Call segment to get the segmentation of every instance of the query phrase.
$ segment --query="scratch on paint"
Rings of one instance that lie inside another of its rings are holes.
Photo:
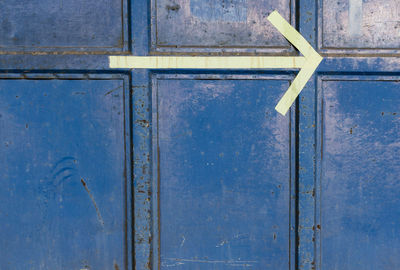
[[[162,266],[169,267],[182,265],[185,263],[177,262],[173,264],[167,264],[163,263]]]
[[[229,243],[229,241],[227,240],[222,240],[218,245],[217,243],[216,247],[220,247],[224,245]]]
[[[92,201],[96,211],[98,218],[99,221],[103,228],[104,226],[104,222],[100,212],[98,208],[94,198],[89,189],[85,181],[81,178],[81,182],[83,186],[87,192],[89,196]]]
[[[166,260],[171,261],[171,264],[169,264],[163,263],[163,266],[175,266],[183,264],[186,262],[191,263],[202,263],[221,264],[226,264],[232,266],[248,267],[252,266],[252,263],[257,263],[257,261],[252,261],[232,260],[208,260],[192,259],[188,259],[170,258],[166,258]]]
[[[247,234],[238,234],[234,235],[230,240],[221,240],[221,242],[215,246],[218,248],[230,243],[230,241],[234,241],[244,239],[249,237],[249,235]]]
[[[106,96],[119,89],[123,87],[124,86],[119,86],[107,92],[104,96]]]
[[[185,242],[185,238],[186,237],[182,236],[182,241],[180,246],[183,247],[183,246]]]

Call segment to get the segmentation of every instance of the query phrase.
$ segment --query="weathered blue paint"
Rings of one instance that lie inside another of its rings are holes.
[[[297,234],[298,232],[296,247],[296,269],[303,270],[310,270],[315,268],[315,258],[314,237],[315,223],[314,219],[315,213],[315,155],[316,157],[315,148],[315,90],[316,72],[299,95],[298,104],[299,108],[298,112],[297,143],[297,193]],[[299,27],[300,32],[310,44],[316,47],[316,37],[315,28],[317,23],[316,16],[316,5],[315,1],[304,0],[306,1],[300,1]]]
[[[41,74],[41,78],[28,80],[21,77],[13,79],[7,76],[0,80],[0,138],[1,144],[0,159],[2,164],[0,190],[2,201],[0,205],[0,269],[124,269],[126,265],[127,249],[127,207],[127,166],[129,162],[129,141],[125,142],[125,129],[129,116],[125,77],[102,75],[86,79],[81,75],[68,78],[64,73],[64,79],[55,79],[54,74]]]
[[[313,268],[318,269],[394,269],[399,268],[400,262],[395,254],[399,253],[398,210],[398,183],[399,161],[398,156],[399,128],[397,115],[399,106],[398,79],[400,74],[399,45],[397,26],[399,5],[396,1],[362,1],[362,7],[360,1],[330,1],[320,0],[318,11],[318,50],[329,55],[320,66],[318,82],[315,87],[317,94],[314,105],[317,110],[313,116],[318,118],[315,124],[316,167],[314,244],[307,247],[313,250]],[[349,24],[351,20],[358,21],[359,35]],[[352,10],[355,3],[358,10]],[[359,18],[348,18],[353,15]]]
[[[290,255],[294,248],[292,203],[294,158],[292,146],[294,126],[292,117],[284,117],[274,112],[274,105],[290,82],[288,76],[260,76],[171,75],[154,77],[153,82],[153,174],[154,257],[152,269],[234,269],[238,267],[249,269],[291,269]]]
[[[338,53],[377,54],[375,53],[392,54],[398,54],[400,41],[399,29],[400,13],[400,2],[396,0],[340,0],[336,1],[326,0],[319,0],[319,26],[321,31],[319,31],[319,47],[323,52]]]
[[[224,0],[220,1],[212,0],[191,0],[190,3],[190,9],[191,15],[200,19],[204,21],[220,21],[241,22],[245,22],[247,19],[247,0]],[[208,9],[204,9],[205,6],[209,7]],[[178,8],[177,4],[175,7]]]
[[[93,0],[79,1],[61,0],[57,1],[49,0],[34,1],[26,0],[21,1],[9,1],[0,3],[0,23],[1,27],[0,36],[0,52],[47,52],[51,51],[64,52],[68,51],[77,53],[82,52],[102,52],[115,53],[127,51],[129,42],[127,16],[127,1],[121,0]]]
[[[399,117],[400,97],[398,77],[356,76],[325,76],[320,79],[318,112],[321,134],[319,145],[321,157],[318,163],[319,173],[318,181],[319,199],[319,211],[317,217],[321,230],[319,242],[320,246],[320,269],[397,269],[400,264],[398,255],[400,251],[399,239],[400,195],[399,177],[400,163],[400,142],[399,138],[400,124]]]
[[[151,120],[151,101],[150,72],[147,70],[134,70],[131,72],[132,80],[132,84],[131,88],[132,94],[132,116],[133,168],[134,176],[133,180],[134,186],[133,192],[134,196],[134,205],[133,209],[134,217],[134,225],[132,229],[134,237],[134,252],[132,255],[134,262],[133,269],[154,269],[151,262],[153,257],[152,251],[153,239],[152,226],[153,228],[152,213],[152,165],[151,136],[152,125]],[[150,5],[149,1],[132,1],[132,6],[131,13],[135,23],[135,27],[132,32],[132,54],[142,56],[148,55],[150,46],[149,26],[150,16]]]
[[[151,29],[152,51],[167,53],[177,52],[192,53],[222,53],[226,52],[235,53],[241,52],[252,53],[296,53],[286,40],[266,19],[271,12],[276,10],[290,22],[295,25],[295,1],[285,0],[278,1],[268,0],[195,0],[188,1],[183,0],[152,0],[152,25]]]
[[[141,70],[133,72],[133,83],[132,87],[133,99],[133,112],[133,148],[134,188],[134,217],[135,215],[134,225],[135,265],[136,269],[151,269],[151,260],[152,256],[151,245],[153,240],[152,231],[152,177],[152,173],[151,134],[151,121],[149,79],[149,72],[145,70]]]
[[[259,116],[243,112],[216,129],[214,133],[229,133],[225,143],[223,170],[211,171],[217,178],[230,169],[229,160],[235,158],[234,145],[239,146],[243,155],[237,161],[237,172],[230,172],[226,181],[233,193],[241,195],[240,200],[226,191],[226,199],[218,204],[218,192],[211,186],[188,186],[183,192],[197,194],[206,202],[201,189],[208,188],[217,207],[208,207],[215,224],[198,232],[190,226],[196,225],[196,217],[204,218],[204,210],[198,207],[188,211],[180,203],[180,217],[173,217],[172,201],[162,201],[163,196],[180,196],[166,182],[158,188],[157,168],[158,155],[153,155],[151,139],[158,138],[151,115],[159,104],[150,101],[151,94],[159,89],[171,102],[177,95],[168,95],[170,89],[150,87],[150,75],[156,81],[168,82],[175,74],[161,76],[158,72],[109,70],[106,54],[129,51],[135,55],[147,55],[155,52],[149,42],[156,25],[150,20],[151,6],[145,1],[123,1],[123,20],[110,21],[106,28],[100,22],[120,6],[112,6],[105,15],[93,7],[93,13],[100,21],[92,20],[78,33],[70,29],[62,39],[46,38],[51,31],[63,34],[62,27],[58,24],[39,33],[35,29],[26,37],[27,43],[21,48],[5,37],[0,40],[5,44],[12,43],[0,58],[0,67],[3,72],[13,71],[2,78],[2,82],[15,86],[4,93],[5,103],[10,103],[15,93],[29,91],[32,104],[27,107],[19,106],[22,121],[39,113],[42,105],[48,109],[49,113],[37,115],[37,123],[46,123],[46,117],[50,117],[56,137],[46,127],[35,137],[25,134],[15,136],[18,140],[46,138],[46,146],[40,146],[37,154],[24,151],[14,157],[4,151],[4,157],[12,157],[5,166],[15,170],[19,164],[32,164],[32,155],[38,155],[42,160],[51,159],[48,163],[57,164],[58,155],[46,156],[39,151],[48,153],[71,152],[81,165],[73,175],[62,176],[76,180],[61,190],[43,188],[26,189],[30,185],[20,180],[3,182],[4,190],[16,183],[21,191],[14,198],[4,193],[9,209],[1,212],[8,214],[6,224],[13,224],[18,233],[7,229],[1,230],[4,249],[11,246],[10,252],[1,254],[2,269],[51,268],[86,269],[155,269],[169,263],[171,258],[194,259],[202,255],[199,262],[188,262],[183,267],[221,268],[225,269],[239,266],[247,268],[294,269],[295,240],[294,214],[295,192],[294,185],[295,167],[294,112],[289,119],[274,115],[273,106],[287,87],[293,74],[252,72],[216,74],[212,70],[201,76],[192,71],[180,71],[179,79],[169,81],[177,83],[183,81],[196,86],[199,77],[203,85],[212,79],[216,91],[229,87],[238,94],[229,97],[230,103],[213,105],[221,112],[232,110],[250,110]],[[271,33],[272,38],[261,35],[262,31],[272,29],[260,17],[253,29],[259,31],[258,41],[275,42],[278,48],[267,44],[258,48],[253,41],[232,38],[236,30],[231,30],[231,37],[226,40],[226,50],[233,52],[294,52],[278,33]],[[39,200],[43,193],[63,198],[63,202],[54,201],[46,217],[21,224],[17,220],[35,215],[39,217],[47,212],[33,205],[29,212],[18,204]],[[260,9],[260,3],[248,2],[247,11],[256,10],[266,17],[275,7],[294,23],[294,4],[288,2],[274,3],[269,10]],[[107,110],[107,92],[112,90],[115,83],[116,92],[124,93],[113,106],[124,112],[113,118],[113,112],[100,116],[89,108],[95,104],[98,110]],[[26,234],[54,238],[56,248],[50,245],[40,250],[44,240],[30,244],[36,250],[27,255],[29,246],[20,244]],[[183,234],[188,237],[184,253],[179,258],[173,244]],[[211,250],[199,250],[193,242],[207,235],[204,246],[211,245],[221,253],[213,255]],[[101,123],[103,129],[86,127],[91,124],[75,115],[87,114]],[[132,34],[125,37],[123,48],[112,43],[122,28]],[[57,226],[50,231],[30,232],[40,221],[46,228],[57,222]],[[84,33],[93,26],[98,27],[94,42],[86,40]],[[96,235],[100,234],[103,222],[105,227],[114,226],[101,242],[96,241]],[[41,167],[31,175],[40,180],[42,175],[46,176],[45,163],[39,163]],[[48,90],[57,94],[51,103],[46,103],[41,95]],[[258,106],[240,102],[239,93],[251,103],[253,97],[260,95]],[[67,17],[63,10],[57,15],[43,9],[44,18]],[[91,92],[82,96],[79,103],[69,97],[73,92]],[[238,128],[257,128],[260,123],[266,124],[252,135]],[[104,137],[108,132],[119,139],[109,145]],[[164,170],[174,163],[165,164],[169,157],[159,155],[164,158],[159,166]],[[211,183],[206,170],[197,177]],[[219,47],[205,48],[203,53],[222,51]],[[73,199],[81,204],[82,210],[72,202],[67,207],[62,204]],[[250,143],[254,140],[265,147],[251,149]],[[37,41],[50,45],[45,48],[35,47]],[[120,192],[109,204],[110,192]],[[177,222],[182,224],[179,232],[171,226]],[[69,113],[74,115],[71,126],[67,126]],[[58,206],[63,206],[64,216],[59,217]],[[257,154],[258,160],[251,161],[251,151]],[[239,130],[234,132],[227,127],[235,124]],[[23,20],[16,10],[15,21]],[[124,130],[116,128],[113,124],[123,124]],[[108,7],[108,3],[100,2],[96,6]],[[242,220],[242,213],[254,223]],[[211,232],[218,223],[221,231]],[[61,168],[60,176],[71,169]],[[241,134],[242,142],[237,142],[235,136]],[[202,140],[196,146],[207,148]],[[121,165],[119,175],[113,168]],[[9,52],[28,53],[14,56]],[[179,157],[185,152],[171,152]],[[127,16],[131,16],[132,26],[128,23]],[[183,144],[189,146],[194,141],[188,141]],[[78,136],[81,132],[89,132],[84,136]],[[158,190],[161,204],[157,204]],[[211,264],[200,260],[214,260]],[[66,119],[61,125],[57,119]],[[196,118],[188,118],[192,122],[196,123]],[[186,51],[195,50],[202,48],[194,47]],[[50,186],[57,182],[48,180]],[[108,30],[109,37],[102,36]],[[163,149],[170,145],[160,144]],[[269,153],[276,148],[282,150]],[[206,42],[204,46],[213,46]]]
[[[398,171],[398,95],[397,91],[400,72],[397,1],[363,0],[360,38],[354,39],[349,33],[349,1],[302,0],[298,1],[193,1],[176,0],[130,1],[28,1],[0,4],[1,24],[0,43],[1,157],[0,262],[0,269],[169,269],[229,269],[234,268],[265,269],[289,269],[331,269],[398,269],[397,188],[395,175]],[[158,54],[208,55],[213,54],[298,54],[265,19],[274,8],[284,15],[325,58],[313,79],[307,84],[289,118],[278,118],[273,109],[295,71],[167,71],[109,70],[107,54],[151,55]],[[281,175],[289,173],[291,182],[283,182],[279,193],[274,192],[275,178],[282,181]],[[279,147],[287,152],[278,157],[266,150]],[[124,94],[123,98],[103,94],[115,88],[114,94]],[[274,133],[286,139],[286,143],[277,143]],[[253,158],[250,146],[259,143],[268,148],[255,147]],[[217,11],[207,12],[212,4],[217,4]],[[171,115],[178,118],[180,124],[173,125]],[[221,93],[207,100],[207,93]],[[236,157],[236,149],[248,156]],[[251,107],[259,95],[262,101]]]

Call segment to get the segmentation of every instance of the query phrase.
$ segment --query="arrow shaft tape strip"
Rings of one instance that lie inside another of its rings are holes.
[[[303,67],[305,63],[305,57],[256,57],[258,56],[250,57],[243,56],[235,57],[201,57],[197,56],[191,57],[159,56],[150,56],[146,57],[140,56],[109,56],[110,68],[127,68],[150,69],[259,69],[282,68],[293,68],[297,69]]]

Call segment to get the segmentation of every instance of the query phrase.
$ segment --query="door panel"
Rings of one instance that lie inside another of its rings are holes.
[[[11,52],[18,51],[18,52],[59,51],[89,52],[91,51],[112,53],[126,51],[128,46],[127,23],[127,1],[121,0],[87,0],[83,1],[75,0],[61,1],[43,0],[38,1],[25,0],[21,1],[3,1],[0,5],[0,24],[2,28],[0,32],[0,47],[1,51]]]
[[[324,51],[334,53],[348,54],[349,53],[355,54],[366,53],[372,54],[379,53],[392,53],[399,54],[398,49],[400,45],[400,37],[398,34],[400,26],[400,2],[396,0],[370,0],[366,1],[360,0],[341,0],[337,1],[325,0],[320,0],[319,26],[321,29],[319,47]]]
[[[294,229],[292,192],[294,184],[293,179],[294,159],[292,146],[293,140],[293,118],[277,115],[273,110],[281,92],[289,86],[290,77],[276,76],[177,75],[173,76],[155,75],[153,82],[153,180],[154,217],[154,235],[159,237],[155,241],[155,254],[160,257],[160,269],[233,269],[239,268],[262,269],[289,269],[291,262]],[[153,267],[157,270],[157,257]]]
[[[0,188],[1,201],[0,206],[0,268],[5,270],[34,269],[125,269],[128,233],[126,226],[127,192],[126,176],[128,172],[126,166],[129,162],[126,152],[129,147],[125,142],[125,132],[126,122],[129,117],[127,88],[127,82],[124,76],[64,74],[27,74],[23,76],[17,74],[4,77],[0,82],[0,138],[1,142],[0,161],[2,165]]]
[[[151,28],[152,36],[152,50],[160,52],[240,52],[268,52],[272,53],[293,52],[293,49],[286,40],[266,19],[272,11],[277,10],[291,23],[295,25],[295,8],[294,1],[286,0],[282,1],[260,0],[176,0],[152,0],[153,10],[153,23]]]
[[[400,131],[400,120],[399,116],[400,100],[399,82],[396,78],[354,77],[325,77],[321,79],[320,88],[321,106],[320,110],[321,126],[321,135],[320,190],[320,219],[321,233],[320,237],[321,269],[396,269],[400,264],[399,254],[400,246],[398,239],[400,232],[399,224],[400,212],[400,184],[399,180],[400,164],[400,139],[398,135]]]

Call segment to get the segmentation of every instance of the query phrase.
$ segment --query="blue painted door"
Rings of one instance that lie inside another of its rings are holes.
[[[399,76],[400,72],[398,23],[400,6],[397,1],[325,0],[276,1],[268,0],[153,0],[11,1],[0,3],[0,177],[0,269],[10,270],[41,269],[115,270],[144,269],[394,269],[399,268],[399,152]],[[110,70],[107,55],[299,55],[265,18],[276,8],[326,58],[285,118],[273,109],[296,75],[296,70],[237,71],[191,70]]]

